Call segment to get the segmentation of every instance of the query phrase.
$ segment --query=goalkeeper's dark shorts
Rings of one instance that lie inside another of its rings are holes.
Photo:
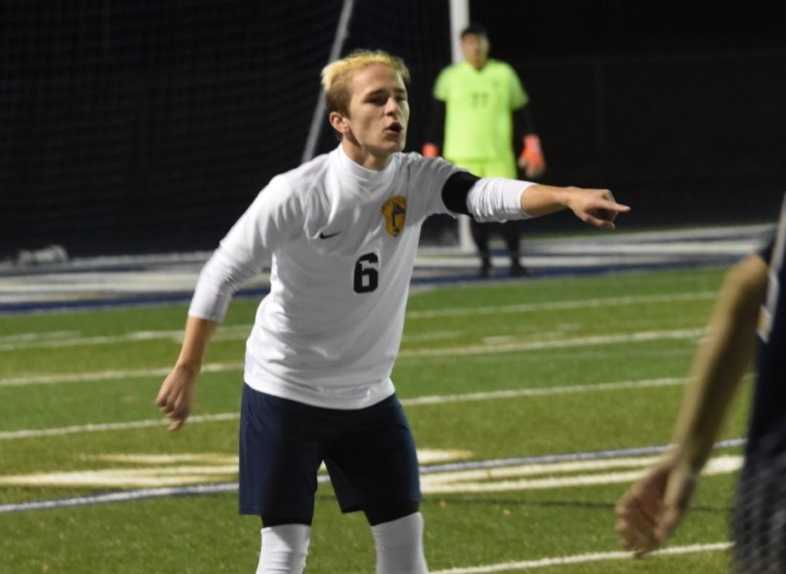
[[[313,516],[319,466],[325,462],[340,507],[343,512],[363,510],[372,524],[393,520],[417,511],[421,496],[418,465],[414,440],[401,405],[395,394],[368,408],[353,410],[339,410],[316,407],[262,393],[244,384],[239,437],[240,472],[239,477],[239,506],[241,514],[259,514],[267,525],[286,523],[310,524]]]
[[[738,486],[732,524],[734,544],[733,555],[733,573],[738,574],[786,574],[786,453],[773,457],[761,458],[749,457],[742,472]]]

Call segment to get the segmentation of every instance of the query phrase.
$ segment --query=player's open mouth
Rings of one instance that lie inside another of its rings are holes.
[[[385,131],[393,132],[397,134],[399,134],[403,131],[403,127],[400,123],[396,122],[385,128]]]

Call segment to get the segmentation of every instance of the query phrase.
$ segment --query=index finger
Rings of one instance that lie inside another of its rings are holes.
[[[631,210],[630,206],[618,203],[613,199],[601,199],[597,200],[597,207],[618,213],[626,213]]]

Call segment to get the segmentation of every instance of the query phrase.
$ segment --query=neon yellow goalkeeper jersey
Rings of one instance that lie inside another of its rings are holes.
[[[465,61],[445,68],[438,77],[434,87],[434,98],[446,102],[446,114],[444,140],[444,156],[451,161],[470,160],[502,160],[512,154],[512,112],[526,104],[529,99],[516,73],[510,65],[490,58],[481,70],[477,70]]]

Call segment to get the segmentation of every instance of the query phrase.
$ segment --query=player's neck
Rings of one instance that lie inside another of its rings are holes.
[[[393,154],[381,155],[376,155],[372,153],[368,149],[353,143],[350,139],[345,137],[341,142],[342,149],[348,158],[362,167],[376,171],[381,171],[385,169],[390,162]]]
[[[477,71],[481,71],[486,65],[488,63],[488,59],[482,59],[484,60],[480,60],[474,61],[466,60],[467,63],[473,68]]]

